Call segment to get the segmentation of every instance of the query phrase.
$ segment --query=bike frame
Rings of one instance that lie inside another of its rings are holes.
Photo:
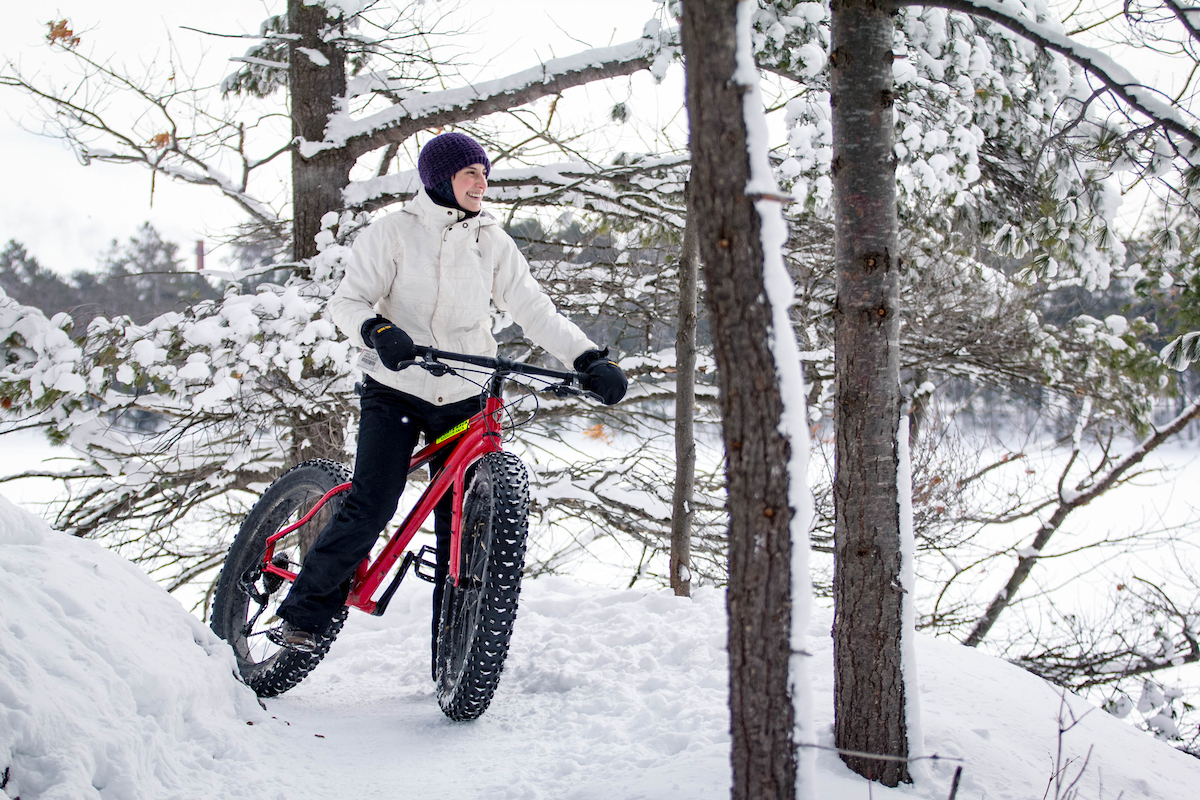
[[[427,360],[423,367],[432,370],[430,363],[448,372],[448,368],[438,360],[444,358],[496,369],[489,382],[484,410],[414,454],[409,464],[409,475],[449,448],[446,463],[432,479],[402,523],[391,536],[379,556],[373,562],[368,556],[355,571],[346,604],[372,614],[376,613],[379,603],[372,598],[397,561],[401,559],[416,533],[448,491],[452,493],[451,543],[448,574],[457,586],[459,578],[462,531],[462,508],[468,469],[486,454],[502,451],[502,415],[504,407],[501,390],[505,377],[514,373],[563,379],[561,387],[565,389],[576,374],[534,367],[507,360],[447,353],[428,348],[418,348],[418,353]],[[300,519],[267,538],[261,570],[293,582],[298,574],[272,563],[276,542],[307,523],[332,498],[349,490],[352,483],[346,482],[331,489]]]

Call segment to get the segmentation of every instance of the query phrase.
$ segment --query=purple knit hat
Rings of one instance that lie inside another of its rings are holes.
[[[459,171],[473,164],[483,164],[485,169],[485,174],[490,174],[491,164],[484,150],[473,138],[459,132],[449,132],[434,137],[421,149],[418,160],[418,170],[422,183],[426,189],[430,189],[451,178]]]

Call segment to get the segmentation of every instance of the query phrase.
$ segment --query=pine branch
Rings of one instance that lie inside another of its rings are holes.
[[[1017,16],[1007,7],[989,0],[897,0],[896,6],[933,6],[989,20],[1010,30],[1046,49],[1061,54],[1101,81],[1112,93],[1129,107],[1153,120],[1167,132],[1181,139],[1195,149],[1200,149],[1200,132],[1194,129],[1194,120],[1187,120],[1178,107],[1155,97],[1157,91],[1137,81],[1131,73],[1102,51],[1082,45],[1066,36],[1036,22]]]

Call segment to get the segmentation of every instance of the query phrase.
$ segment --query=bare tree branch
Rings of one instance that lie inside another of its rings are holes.
[[[1033,568],[1043,549],[1071,512],[1086,505],[1118,484],[1126,473],[1144,459],[1146,455],[1179,432],[1190,422],[1200,416],[1200,399],[1190,404],[1184,411],[1162,428],[1157,430],[1112,467],[1103,477],[1089,485],[1079,485],[1074,492],[1063,490],[1060,483],[1059,503],[1050,517],[1038,530],[1026,555],[1020,556],[1018,563],[1004,588],[997,594],[964,642],[968,646],[977,646],[986,636],[1002,612],[1008,607]]]

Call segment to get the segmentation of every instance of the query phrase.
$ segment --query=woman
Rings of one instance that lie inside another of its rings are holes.
[[[448,351],[494,356],[498,348],[491,334],[490,302],[511,315],[529,339],[586,375],[587,386],[611,406],[623,397],[628,384],[620,368],[575,325],[558,312],[532,276],[513,239],[481,208],[491,164],[478,142],[461,133],[445,133],[430,140],[420,152],[417,168],[424,188],[403,209],[371,224],[356,239],[344,278],[328,305],[332,318],[353,344],[371,349],[360,362],[365,371],[355,468],[350,490],[336,518],[317,536],[287,597],[277,611],[284,623],[267,634],[276,644],[311,653],[345,601],[345,586],[396,510],[419,434],[431,441],[482,409],[478,385],[453,375],[436,377],[421,369],[395,370],[415,355],[414,342]],[[438,610],[449,558],[451,508],[448,495],[435,509],[436,557],[433,632],[436,647]]]

